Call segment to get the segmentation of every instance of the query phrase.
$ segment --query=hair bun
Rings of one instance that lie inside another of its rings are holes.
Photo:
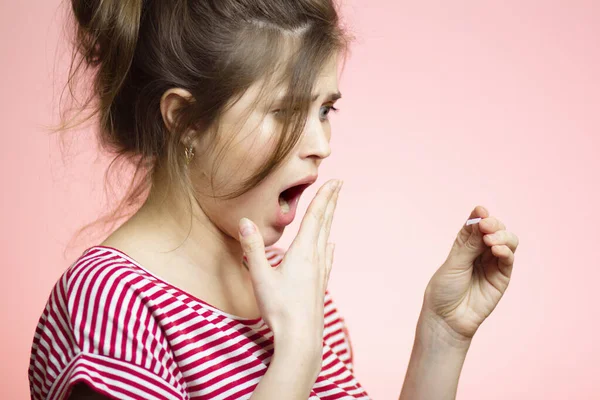
[[[76,37],[77,41],[77,49],[89,65],[96,65],[105,62],[111,70],[117,74],[112,76],[120,77],[124,71],[128,69],[134,54],[139,32],[143,0],[71,0],[74,15],[78,24]]]

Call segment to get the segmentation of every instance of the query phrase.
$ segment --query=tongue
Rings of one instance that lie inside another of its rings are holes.
[[[285,214],[289,212],[290,210],[290,206],[287,200],[282,196],[280,196],[279,199],[279,204],[283,213]]]
[[[290,188],[289,188],[282,192],[279,197],[279,203],[282,213],[285,214],[289,213],[292,206],[292,203],[296,201],[299,194],[299,190],[301,189],[301,186],[295,186]]]
[[[277,211],[276,224],[281,227],[284,227],[290,224],[294,219],[301,191],[302,191],[302,186],[296,186],[285,191],[280,194],[278,201],[279,206]]]

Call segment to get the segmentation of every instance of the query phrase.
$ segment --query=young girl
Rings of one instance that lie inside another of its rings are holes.
[[[337,79],[339,62],[345,60],[351,37],[341,26],[333,0],[71,0],[77,29],[76,49],[81,57],[72,63],[71,84],[82,73],[93,72],[93,91],[84,106],[92,106],[98,119],[101,143],[122,157],[128,157],[146,177],[126,201],[130,203],[147,187],[147,195],[138,211],[100,244],[87,249],[64,273],[53,288],[34,335],[29,373],[32,399],[367,399],[367,393],[354,376],[351,344],[344,322],[326,289],[332,264],[334,246],[327,241],[342,182],[334,179],[321,186],[303,218],[297,235],[287,252],[273,246],[294,218],[301,192],[316,181],[320,164],[331,153],[328,114],[341,96]],[[469,216],[482,222],[462,226],[448,257],[427,286],[411,359],[400,399],[454,399],[460,371],[474,333],[500,300],[509,282],[518,239],[480,205]]]

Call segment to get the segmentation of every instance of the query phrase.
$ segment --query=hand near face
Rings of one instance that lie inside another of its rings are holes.
[[[472,225],[463,225],[454,242],[449,255],[443,264],[432,277],[427,287],[424,298],[424,311],[426,315],[436,319],[451,330],[453,335],[466,339],[472,338],[478,328],[494,309],[507,289],[512,273],[515,252],[518,245],[518,238],[514,233],[507,231],[505,226],[499,219],[490,216],[485,208],[477,205],[468,218],[482,218],[480,222]]]
[[[321,187],[309,206],[301,224],[298,234],[289,248],[279,266],[272,268],[265,255],[264,241],[256,225],[247,219],[240,221],[240,242],[246,258],[257,302],[264,320],[275,334],[275,340],[298,339],[298,343],[322,345],[324,325],[324,300],[333,260],[334,245],[328,241],[335,209],[342,181],[332,180]]]

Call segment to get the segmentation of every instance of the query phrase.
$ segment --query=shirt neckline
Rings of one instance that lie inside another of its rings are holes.
[[[110,246],[100,245],[96,245],[91,247],[90,247],[83,252],[82,256],[90,252],[95,249],[104,250],[108,250],[116,254],[132,264],[135,267],[140,269],[144,272],[158,281],[172,288],[195,301],[198,302],[203,306],[213,312],[242,323],[246,325],[259,325],[266,324],[262,317],[256,318],[245,318],[228,313],[213,305],[195,296],[190,293],[158,276],[151,272],[134,259],[121,250]]]

